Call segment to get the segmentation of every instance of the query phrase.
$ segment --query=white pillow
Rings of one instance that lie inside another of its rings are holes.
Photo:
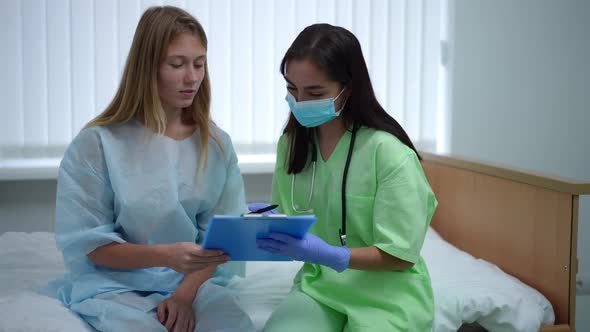
[[[553,308],[547,299],[536,290],[502,271],[498,267],[483,260],[477,259],[447,242],[438,235],[434,229],[429,228],[423,248],[421,253],[428,267],[431,278],[435,302],[435,332],[456,332],[463,323],[478,323],[489,331],[539,331],[541,326],[552,325],[555,319]]]

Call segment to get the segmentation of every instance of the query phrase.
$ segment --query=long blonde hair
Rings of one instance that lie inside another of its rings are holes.
[[[182,9],[171,6],[158,6],[149,8],[145,11],[138,23],[116,95],[105,110],[85,126],[86,128],[95,126],[117,124],[126,122],[137,116],[142,116],[146,127],[159,134],[163,134],[166,129],[166,116],[162,108],[157,85],[159,64],[163,61],[168,45],[178,34],[188,32],[196,36],[207,50],[207,37],[200,23],[191,15]],[[197,126],[200,130],[202,156],[199,165],[200,170],[206,164],[208,152],[208,138],[210,134],[223,151],[221,141],[214,132],[210,132],[210,126],[214,125],[210,118],[211,91],[207,63],[205,62],[204,77],[191,106],[184,109],[181,118],[183,123]]]

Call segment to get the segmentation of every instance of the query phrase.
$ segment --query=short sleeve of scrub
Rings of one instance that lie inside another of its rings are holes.
[[[410,149],[402,159],[395,153],[396,147],[384,140],[376,152],[377,187],[374,204],[373,217],[375,246],[392,255],[409,262],[416,263],[420,256],[420,252],[432,215],[437,207],[437,201],[428,183],[416,154]]]

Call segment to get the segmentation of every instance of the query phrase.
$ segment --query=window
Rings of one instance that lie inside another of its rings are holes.
[[[285,84],[278,70],[280,60],[297,33],[311,23],[324,22],[342,26],[352,31],[360,40],[378,99],[387,111],[401,123],[418,146],[430,148],[436,145],[442,130],[440,124],[440,68],[441,14],[445,0],[431,1],[403,0],[201,0],[197,1],[81,0],[17,0],[0,2],[0,36],[4,46],[0,52],[3,70],[0,88],[0,98],[3,102],[0,123],[0,170],[10,164],[18,168],[19,160],[59,160],[66,146],[86,122],[102,111],[114,95],[137,22],[145,9],[153,5],[170,4],[185,8],[203,24],[209,39],[208,59],[212,86],[212,117],[217,124],[231,135],[239,155],[257,152],[272,154],[288,114]]]

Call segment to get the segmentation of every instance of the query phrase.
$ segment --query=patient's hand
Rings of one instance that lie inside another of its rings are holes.
[[[185,274],[204,269],[213,265],[223,264],[229,260],[229,256],[224,254],[222,250],[212,250],[204,249],[195,243],[189,242],[180,242],[166,245],[167,267],[171,268],[178,272]]]
[[[193,332],[195,325],[195,316],[192,307],[192,300],[178,296],[173,295],[160,303],[157,308],[157,316],[159,321],[165,326],[168,331],[177,332]]]

